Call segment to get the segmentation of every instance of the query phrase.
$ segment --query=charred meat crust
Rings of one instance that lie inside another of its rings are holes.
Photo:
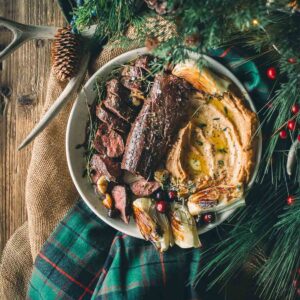
[[[100,153],[98,154],[107,155],[108,157],[115,158],[120,157],[124,152],[125,147],[123,139],[121,135],[111,128],[108,127],[107,124],[101,123],[99,126],[94,139],[93,144],[94,148]]]
[[[133,194],[139,197],[144,197],[149,196],[154,193],[154,192],[160,188],[160,184],[158,182],[154,181],[148,181],[145,179],[140,179],[130,184],[130,188]]]
[[[189,87],[185,81],[173,75],[157,75],[149,95],[144,104],[143,107],[132,126],[128,137],[123,158],[121,167],[129,172],[141,175],[145,178],[149,178],[166,153],[173,140],[174,136],[178,130],[180,123],[184,121],[187,111],[186,107],[188,96]]]
[[[147,55],[139,57],[136,61],[135,59],[134,65],[129,65],[125,66],[121,73],[122,77],[121,76],[121,81],[124,86],[130,90],[135,91],[133,90],[142,91],[142,80],[144,76],[146,70],[150,69],[149,68],[149,63],[151,59],[151,57]]]
[[[110,127],[119,132],[124,133],[128,132],[130,127],[130,124],[129,124],[115,115],[113,113],[106,109],[106,108],[102,103],[97,106],[96,113],[97,117],[104,123],[105,123]]]
[[[136,111],[128,105],[129,102],[130,92],[128,89],[123,86],[121,82],[117,79],[111,79],[111,80],[107,82],[107,97],[103,102],[106,108],[112,112],[117,116],[125,121],[130,123],[134,120],[136,115]]]
[[[104,156],[98,154],[94,154],[91,160],[90,164],[91,170],[94,170],[96,174],[100,175],[104,175],[109,181],[117,182],[117,181],[121,174],[120,163],[115,161],[112,159],[108,157],[104,157]]]

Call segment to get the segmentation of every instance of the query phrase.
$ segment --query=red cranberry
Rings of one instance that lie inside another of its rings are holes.
[[[214,222],[215,219],[213,214],[209,213],[208,213],[204,215],[203,216],[203,221],[208,224]]]
[[[271,67],[267,69],[267,75],[269,79],[274,80],[275,80],[277,76],[277,72],[276,68],[272,67]]]
[[[157,211],[161,213],[165,213],[167,208],[167,202],[163,200],[159,200],[161,201],[156,202],[156,207]]]
[[[175,200],[177,196],[177,192],[175,191],[169,191],[168,194],[168,196],[171,201]]]
[[[288,195],[287,201],[286,199],[287,205],[291,206],[290,205],[294,204],[295,198],[294,197],[290,195],[289,197]]]
[[[288,62],[292,64],[293,64],[297,62],[296,58],[292,57],[288,59]]]
[[[290,120],[289,122],[288,120],[287,126],[289,130],[293,131],[297,128],[296,127],[297,124],[295,120]]]
[[[297,137],[297,139],[300,143],[300,133]]]
[[[300,108],[299,104],[294,104],[291,109],[292,113],[295,114],[299,113],[300,109]]]
[[[286,130],[281,130],[279,133],[280,138],[282,139],[286,139],[287,138],[287,134]]]

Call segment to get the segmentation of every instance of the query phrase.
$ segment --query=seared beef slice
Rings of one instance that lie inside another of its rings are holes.
[[[135,118],[136,114],[136,113],[128,104],[129,99],[130,91],[122,85],[120,81],[116,79],[113,79],[107,82],[107,97],[103,102],[107,109],[108,109],[116,115],[127,122],[131,123]]]
[[[115,158],[120,157],[123,153],[125,148],[123,139],[121,135],[111,128],[108,128],[107,124],[102,123],[98,128],[93,143],[94,147],[99,153],[103,155],[107,155],[108,157]]]
[[[122,136],[112,129],[111,129],[108,135],[104,135],[102,138],[103,144],[106,148],[106,152],[109,157],[116,158],[121,156],[124,152],[125,147],[124,142]]]
[[[129,131],[130,125],[126,122],[107,110],[103,104],[101,104],[97,106],[96,113],[97,117],[103,122],[107,124],[107,125],[115,130],[120,132],[125,133]]]
[[[134,65],[128,65],[124,67],[121,74],[122,76],[121,81],[124,86],[129,89],[133,91],[142,91],[142,80],[144,76],[145,72],[149,67],[148,65],[151,58],[147,55],[139,57],[135,62]]]
[[[97,173],[95,174],[100,174],[106,176],[108,180],[116,182],[118,177],[121,175],[120,163],[116,162],[110,158],[101,156],[102,155],[94,154],[91,160],[90,165],[91,169],[95,171]]]
[[[121,81],[124,86],[130,90],[135,91],[140,91],[142,90],[142,86],[141,79],[143,76],[143,72],[141,68],[134,66],[127,65],[129,66],[125,66],[122,72],[122,76]]]
[[[129,204],[127,196],[126,188],[125,187],[120,185],[116,185],[112,190],[112,196],[114,200],[115,206],[115,208],[119,210],[121,215],[122,220],[127,224],[129,223],[129,216],[128,212]]]
[[[152,89],[148,97],[143,106],[143,107],[131,128],[127,141],[121,167],[129,172],[141,175],[146,179],[150,177],[157,166],[165,155],[175,136],[181,123],[184,119],[186,115],[189,89],[185,81],[173,75],[156,76]]]
[[[103,123],[102,122],[99,126],[94,138],[93,142],[93,146],[98,153],[102,155],[105,155],[106,153],[106,148],[103,143],[103,136],[104,136],[108,135],[109,131],[107,124]]]
[[[154,193],[154,192],[160,188],[160,184],[158,182],[154,181],[147,181],[146,179],[142,178],[130,184],[130,188],[134,195],[138,196],[139,197],[144,197],[149,196]]]

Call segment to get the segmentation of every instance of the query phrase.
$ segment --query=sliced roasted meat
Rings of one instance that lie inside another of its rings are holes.
[[[136,111],[132,108],[129,105],[129,99],[130,91],[122,85],[120,81],[116,79],[111,79],[107,84],[107,97],[103,102],[107,109],[109,110],[119,117],[127,122],[131,123],[135,119],[136,115]]]
[[[112,190],[111,195],[112,193],[113,201],[114,199],[115,208],[119,210],[122,219],[127,225],[129,222],[129,208],[130,208],[128,199],[127,194],[126,188],[124,186],[120,185],[116,185]]]
[[[144,56],[140,56],[137,60],[136,58],[134,65],[137,67],[141,68],[145,70],[148,70],[149,68],[149,64],[152,58],[150,57],[152,56],[146,55],[142,55]]]
[[[122,168],[132,173],[139,174],[148,179],[161,161],[173,141],[174,136],[177,132],[185,118],[187,111],[187,105],[189,86],[185,81],[173,75],[156,76],[151,92],[150,93],[132,127],[128,137],[122,162]]]
[[[106,109],[104,105],[103,104],[99,104],[101,105],[98,105],[96,112],[97,117],[103,122],[107,124],[110,127],[117,131],[124,133],[128,132],[130,125],[126,122]]]
[[[130,184],[130,188],[134,195],[141,197],[148,196],[149,196],[154,193],[154,192],[160,188],[160,184],[158,182],[154,181],[147,181],[147,180],[143,178],[144,179],[140,179]]]
[[[120,157],[123,153],[125,148],[123,139],[121,135],[111,128],[108,127],[107,124],[101,123],[96,133],[93,143],[94,147],[99,153],[103,155],[107,155],[108,157],[115,158]]]
[[[143,71],[140,67],[127,65],[128,66],[125,66],[121,74],[122,76],[121,81],[124,86],[128,89],[132,91],[141,91],[142,89],[142,82],[141,80],[143,76]]]
[[[148,70],[149,66],[150,56],[147,55],[139,57],[135,62],[134,65],[129,65],[125,66],[121,73],[122,77],[121,80],[122,84],[130,90],[133,91],[142,91],[142,80],[145,74],[145,70]]]
[[[125,147],[123,139],[121,135],[112,129],[111,129],[108,135],[104,135],[102,138],[103,145],[106,147],[107,155],[112,158],[116,158],[121,156],[124,153]]]
[[[106,154],[106,148],[104,145],[102,140],[104,135],[107,135],[109,131],[107,124],[103,123],[102,122],[99,126],[94,138],[93,142],[93,146],[95,149],[99,154],[104,155]]]
[[[91,169],[95,171],[97,175],[98,174],[105,175],[108,180],[116,182],[118,177],[121,175],[120,163],[116,162],[112,159],[111,158],[102,156],[98,154],[94,154],[92,158],[90,163]]]

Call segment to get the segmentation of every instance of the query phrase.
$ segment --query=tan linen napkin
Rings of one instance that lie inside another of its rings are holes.
[[[27,176],[25,195],[27,209],[28,221],[16,231],[7,244],[2,257],[2,262],[0,268],[0,299],[21,299],[25,297],[28,283],[30,278],[33,262],[39,251],[46,240],[59,222],[76,201],[78,196],[68,171],[65,152],[65,139],[66,125],[71,107],[76,95],[72,95],[72,99],[68,104],[42,133],[38,136],[34,142],[31,161]],[[90,73],[96,70],[108,61],[122,53],[137,47],[137,43],[133,43],[127,48],[120,48],[113,44],[105,48],[94,62],[90,69]],[[58,82],[51,69],[44,109],[45,112],[60,94],[66,85]]]

